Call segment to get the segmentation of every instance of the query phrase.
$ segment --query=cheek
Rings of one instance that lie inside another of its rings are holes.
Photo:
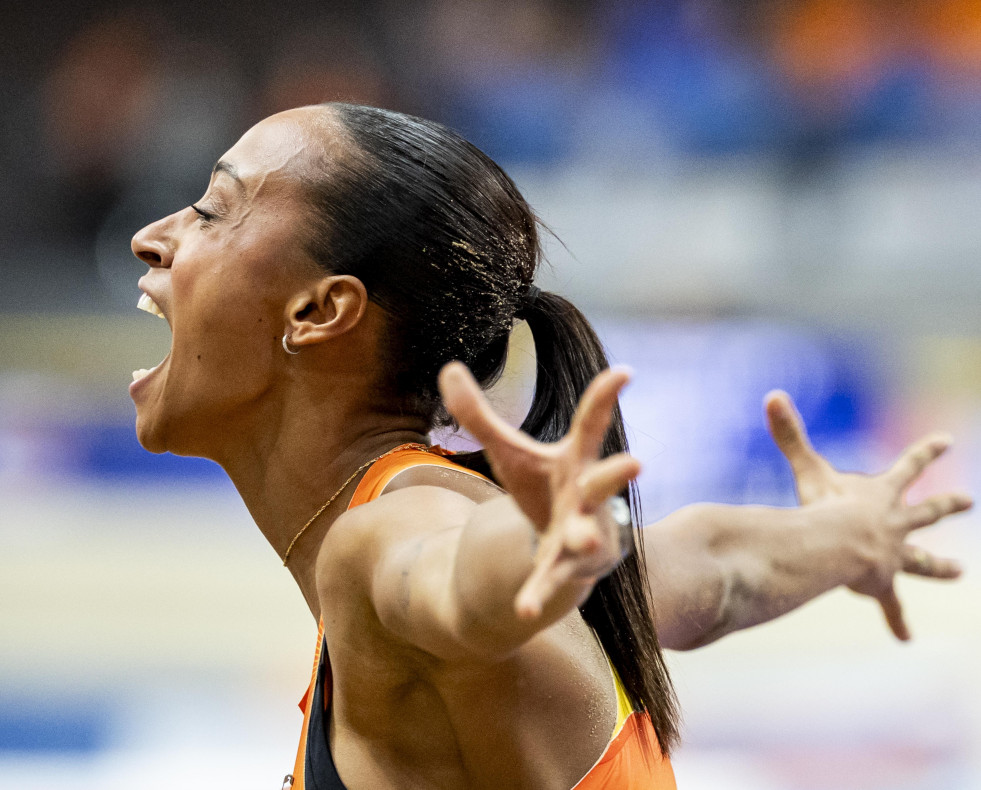
[[[275,341],[271,339],[266,318],[242,315],[208,321],[204,332],[189,348],[189,362],[194,378],[200,380],[210,394],[216,399],[238,401],[252,399],[268,388],[275,374],[274,354]]]
[[[254,397],[268,386],[274,372],[274,356],[278,341],[267,307],[255,300],[256,289],[244,283],[225,278],[219,282],[183,282],[175,276],[173,283],[175,302],[183,308],[175,318],[173,357],[174,375],[180,379],[175,384],[181,389],[190,388],[210,400],[247,400]]]

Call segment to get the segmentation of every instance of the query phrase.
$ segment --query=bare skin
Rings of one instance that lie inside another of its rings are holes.
[[[974,506],[971,496],[953,491],[936,495],[914,505],[906,505],[906,491],[951,444],[950,436],[935,433],[913,443],[886,472],[873,476],[840,472],[812,448],[801,419],[787,393],[772,392],[765,401],[770,434],[791,465],[801,507],[795,509],[705,504],[689,505],[642,530],[661,647],[683,650],[704,646],[729,633],[772,620],[837,587],[844,586],[878,601],[891,632],[903,642],[912,638],[893,584],[897,572],[940,580],[957,579],[962,572],[958,564],[905,542],[910,533]],[[535,485],[534,468],[546,460],[552,449],[534,442],[498,418],[475,386],[465,389],[466,404],[453,413],[482,442],[517,487]],[[539,564],[527,586],[547,595],[554,578],[561,578],[563,562],[561,557]]]
[[[288,566],[315,617],[324,618],[335,683],[332,748],[342,775],[351,787],[571,787],[600,755],[612,730],[615,708],[613,684],[605,659],[574,607],[588,593],[589,579],[578,580],[536,618],[521,618],[510,604],[494,632],[507,638],[494,645],[476,624],[494,620],[489,606],[453,609],[453,629],[442,619],[450,610],[436,606],[425,594],[458,578],[475,580],[483,590],[502,582],[516,592],[527,574],[508,554],[531,564],[531,522],[508,496],[477,503],[471,490],[456,492],[452,480],[434,485],[413,485],[345,515],[353,483],[298,542]],[[378,399],[376,350],[384,332],[381,316],[356,278],[324,276],[310,264],[294,230],[304,219],[296,181],[312,160],[341,155],[318,142],[326,119],[321,111],[299,110],[273,117],[250,131],[224,157],[201,201],[142,230],[133,240],[133,251],[151,267],[140,286],[161,307],[173,330],[173,348],[164,363],[132,386],[139,439],[149,449],[210,457],[226,469],[264,535],[280,555],[309,516],[366,460],[404,442],[425,442],[425,426]],[[455,553],[466,531],[472,555],[485,554],[491,536],[502,567],[436,579],[425,563]],[[402,608],[402,591],[382,583],[387,568],[401,570],[413,555],[411,608]],[[599,493],[618,489],[638,465],[628,458],[609,477],[610,463],[597,464]],[[597,408],[608,410],[623,377],[612,376]],[[596,555],[594,573],[606,571],[615,558]],[[300,355],[286,355],[280,343],[285,332]]]
[[[459,365],[444,368],[440,384],[447,407],[483,444],[505,492],[461,474],[421,469],[399,479],[374,502],[345,513],[355,480],[297,542],[288,565],[314,617],[323,619],[333,674],[331,749],[342,778],[352,788],[528,788],[568,790],[588,771],[609,741],[617,708],[607,660],[576,610],[593,585],[619,561],[618,532],[601,505],[639,472],[639,463],[628,455],[599,459],[599,448],[626,372],[603,372],[585,395],[570,433],[557,444],[543,445],[505,426],[490,410],[468,372]],[[425,442],[428,427],[386,402],[378,395],[379,345],[385,338],[384,317],[355,277],[325,275],[311,264],[301,243],[306,209],[297,183],[310,169],[345,156],[347,142],[326,110],[307,108],[274,116],[251,129],[222,159],[201,202],[142,229],[133,240],[134,253],[151,267],[139,283],[164,313],[173,330],[172,352],[151,374],[132,385],[139,439],[148,449],[208,457],[224,466],[266,538],[280,556],[309,517],[364,462],[404,442]],[[677,579],[658,588],[666,604],[683,609],[693,590]],[[868,566],[852,579],[824,577],[816,587],[863,583]],[[886,595],[886,565],[862,591]],[[891,547],[903,546],[904,527],[893,529]],[[287,355],[280,344],[285,333],[300,354]],[[860,494],[856,512],[849,497],[842,517],[864,511]]]
[[[660,617],[657,629],[662,646],[680,649],[699,647],[728,634],[775,618],[840,585],[877,600],[890,630],[902,642],[912,638],[893,584],[898,572],[939,580],[953,580],[962,574],[958,564],[905,542],[911,533],[973,506],[972,498],[960,492],[941,493],[913,505],[906,504],[906,491],[951,444],[950,437],[936,433],[913,443],[886,472],[873,476],[839,472],[812,448],[799,415],[786,393],[774,392],[765,401],[771,434],[793,469],[801,508],[790,509],[702,504],[689,506],[645,529],[652,591]],[[680,563],[689,572],[684,577],[669,570]]]

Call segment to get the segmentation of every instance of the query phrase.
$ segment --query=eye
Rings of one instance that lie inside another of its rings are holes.
[[[200,208],[196,205],[192,204],[190,207],[195,211],[204,222],[209,222],[213,221],[216,217],[216,215]]]

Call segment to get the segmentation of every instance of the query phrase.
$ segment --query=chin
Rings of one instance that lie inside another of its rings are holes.
[[[137,439],[143,448],[154,454],[168,453],[179,456],[205,458],[219,463],[216,450],[221,448],[215,446],[215,436],[200,419],[190,420],[170,413],[165,420],[160,414],[141,414],[138,408],[135,427]],[[212,424],[219,422],[214,420]]]
[[[135,428],[137,439],[143,448],[152,453],[161,454],[170,450],[164,439],[163,433],[152,421],[141,416],[137,413]]]

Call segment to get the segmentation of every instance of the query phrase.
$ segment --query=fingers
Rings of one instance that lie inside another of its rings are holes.
[[[492,450],[502,444],[529,449],[536,447],[535,441],[510,425],[494,411],[477,382],[464,364],[460,362],[450,362],[441,369],[438,380],[439,389],[445,406],[451,415],[483,446]]]
[[[593,513],[603,505],[609,497],[618,495],[640,473],[641,465],[637,458],[624,454],[617,454],[590,465],[577,481],[581,510],[586,513]]]
[[[808,438],[805,426],[790,397],[786,392],[775,390],[766,395],[764,401],[769,430],[775,443],[792,467],[795,477],[799,477],[820,465],[821,457],[813,448]]]
[[[936,433],[928,436],[914,443],[903,452],[892,467],[885,473],[885,477],[895,484],[900,490],[904,490],[912,484],[921,474],[925,468],[948,449],[952,443],[952,438],[948,434]]]
[[[561,530],[546,535],[541,542],[532,571],[515,598],[515,610],[520,619],[532,619],[540,616],[546,605],[558,595],[568,595],[562,588],[571,583],[581,589],[583,584],[593,585],[597,579],[610,573],[635,547],[633,529],[631,525],[629,507],[622,499],[610,503],[607,496],[597,508],[595,515],[583,515],[570,518]],[[616,456],[606,460],[627,469],[640,468],[635,460],[627,456]],[[611,490],[620,491],[622,484],[610,482]],[[622,513],[610,508],[612,504],[619,505]]]
[[[961,493],[951,493],[931,497],[918,504],[910,506],[905,509],[905,514],[907,521],[907,528],[911,530],[929,526],[949,515],[970,509],[973,505],[973,498]]]
[[[534,449],[538,443],[507,423],[494,411],[477,382],[462,362],[450,362],[440,372],[438,382],[442,399],[449,413],[484,447],[492,450],[501,444],[524,449]],[[597,456],[610,424],[619,393],[632,376],[628,368],[618,366],[603,371],[592,381],[581,399],[569,431],[580,458],[591,458]]]
[[[921,548],[906,544],[903,549],[902,568],[905,573],[936,579],[956,579],[961,575],[962,571],[960,564],[953,560],[938,557]]]
[[[573,566],[570,562],[558,562],[562,549],[561,542],[556,541],[548,547],[544,546],[531,573],[517,594],[515,601],[515,611],[520,619],[534,619],[541,615],[545,605],[555,595],[557,590],[567,583],[572,578]]]
[[[889,628],[898,640],[907,641],[911,640],[911,634],[905,621],[901,603],[896,594],[894,587],[891,583],[888,588],[877,597]]]
[[[630,379],[632,371],[622,366],[615,366],[603,371],[590,383],[582,397],[573,419],[569,433],[577,447],[580,458],[592,458],[598,455],[612,419],[612,415],[620,392]]]
[[[582,528],[576,536],[569,532],[552,540],[543,541],[532,571],[515,598],[515,611],[520,619],[533,619],[541,615],[546,606],[558,596],[566,597],[572,592],[578,595],[588,594],[588,589],[600,578],[611,572],[623,558],[619,537],[610,543],[607,551],[603,548],[604,538],[598,529],[587,530]]]

